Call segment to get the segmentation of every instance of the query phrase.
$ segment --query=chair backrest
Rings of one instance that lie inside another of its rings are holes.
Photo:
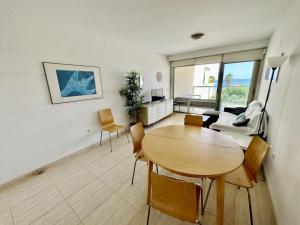
[[[184,125],[202,126],[201,127],[203,126],[203,120],[202,116],[196,115],[192,115],[189,114],[185,115],[184,121]]]
[[[257,174],[260,169],[264,159],[268,151],[269,147],[269,145],[262,139],[258,136],[254,136],[248,148],[245,153],[245,159],[244,164],[248,174],[250,178],[256,182],[257,182]]]
[[[144,128],[143,129],[143,124],[140,122],[130,128],[131,135],[134,148],[133,151],[133,153],[139,152],[142,148],[141,144],[142,142],[142,140],[145,135]]]
[[[105,109],[100,110],[100,123],[102,126],[110,124],[112,124],[114,121],[111,109],[109,108]]]
[[[200,187],[194,183],[180,180],[156,174],[156,173],[151,172],[151,206],[164,213],[184,221],[187,221],[193,223],[197,222],[198,214],[199,203],[200,193]]]

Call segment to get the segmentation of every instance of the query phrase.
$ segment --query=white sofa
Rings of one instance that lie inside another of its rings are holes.
[[[262,107],[259,101],[253,100],[248,106],[245,112],[245,114],[246,118],[250,120],[247,126],[243,126],[237,127],[232,124],[236,121],[237,115],[232,113],[226,112],[220,112],[218,120],[214,123],[210,125],[210,128],[216,130],[223,131],[236,132],[245,135],[253,135],[258,133],[259,126],[261,115],[261,113]],[[266,136],[267,132],[267,117],[265,113],[264,119],[262,125],[262,129],[264,132],[264,137]]]

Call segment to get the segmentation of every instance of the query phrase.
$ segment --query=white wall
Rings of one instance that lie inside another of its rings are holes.
[[[300,194],[299,190],[300,184],[300,133],[299,129],[300,125],[300,120],[299,116],[300,106],[299,102],[300,96],[300,25],[299,27],[300,16],[299,12],[300,8],[300,2],[296,0],[272,36],[266,57],[280,55],[282,52],[289,56],[288,61],[282,66],[278,83],[273,83],[272,89],[267,108],[267,111],[270,118],[270,127],[268,141],[272,146],[271,151],[275,153],[274,160],[269,153],[265,166],[266,175],[274,206],[276,212],[277,220],[279,225],[294,225],[299,224],[300,218],[299,210]],[[266,95],[268,84],[263,78],[260,89],[259,95],[259,99],[264,102]]]
[[[91,30],[66,27],[58,23],[47,23],[43,17],[37,18],[29,18],[25,11],[15,11],[12,3],[12,7],[1,7],[0,12],[0,122],[0,185],[12,179],[99,141],[99,127],[97,111],[102,108],[111,107],[117,123],[126,123],[127,119],[124,107],[118,93],[123,81],[123,75],[129,70],[133,69],[138,71],[144,76],[145,92],[149,93],[149,89],[163,87],[168,94],[169,90],[169,64],[165,56],[155,54],[126,44],[111,37],[105,37],[98,33]],[[51,104],[50,98],[44,73],[42,67],[42,61],[101,66],[102,84],[104,99],[91,100],[54,105]],[[160,70],[163,74],[163,82],[157,83],[155,79],[155,73]],[[88,133],[89,128],[92,132]]]

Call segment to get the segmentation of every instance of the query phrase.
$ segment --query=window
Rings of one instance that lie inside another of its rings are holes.
[[[193,98],[196,98],[204,100],[215,100],[216,98],[218,79],[220,64],[221,63],[213,63],[215,64],[196,65],[195,68],[194,76],[193,89]]]
[[[217,55],[177,60],[178,56],[174,57],[175,61],[171,61],[171,95],[174,99],[179,98],[178,101],[186,101],[190,106],[197,107],[213,107],[217,109],[222,108],[227,106],[231,107],[242,106],[246,106],[248,102],[252,100],[254,96],[255,88],[261,61],[263,58],[265,53],[265,49],[257,49],[253,50],[250,50],[238,52],[234,52]]]
[[[255,61],[249,61],[247,62],[225,63],[224,66],[221,97],[221,108],[226,107],[243,107],[247,106],[249,91],[250,93],[250,87],[252,79]]]

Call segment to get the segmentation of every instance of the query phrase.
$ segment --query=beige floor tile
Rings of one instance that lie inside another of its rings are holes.
[[[102,158],[105,154],[99,149],[95,148],[91,148],[93,149],[89,149],[75,156],[74,159],[79,162],[82,166],[85,166],[90,164],[97,160]]]
[[[0,188],[0,214],[8,210],[10,210],[9,202],[6,190],[6,188]]]
[[[10,210],[7,210],[1,213],[0,214],[0,225],[13,225],[13,221]]]
[[[46,172],[50,179],[54,182],[58,182],[62,180],[66,177],[68,176],[75,171],[81,170],[82,166],[76,159],[68,158],[59,161],[49,168],[48,168]]]
[[[138,214],[140,213],[136,214],[134,218],[127,224],[129,225],[146,225],[146,217],[144,217],[140,214]]]
[[[190,223],[184,222],[175,218],[174,218],[162,213],[159,211],[153,208],[151,208],[149,224],[152,225],[187,225],[192,225],[192,223]],[[145,218],[147,218],[146,215]],[[148,207],[147,208],[148,210]]]
[[[251,189],[250,190],[252,205],[253,216],[254,220],[254,224],[265,224],[270,223],[268,224],[276,225],[276,221],[274,216],[270,213],[268,213],[270,209],[271,205],[270,206],[271,199],[269,193],[268,188],[264,181],[259,181],[255,188]],[[263,198],[261,197],[264,196]]]
[[[95,180],[74,194],[69,198],[67,200],[76,213],[80,218],[82,220],[83,220],[93,211],[99,206],[107,199],[113,194],[113,191],[110,189],[103,183],[97,180]]]
[[[34,221],[40,217],[45,213],[52,209],[64,200],[60,193],[57,191],[55,187],[51,187],[49,188],[44,190],[26,200],[11,208],[13,217],[14,219],[14,224],[17,225],[25,225],[29,224]]]
[[[117,163],[116,161],[107,156],[103,156],[103,157],[94,162],[89,165],[86,166],[86,169],[94,175],[94,176],[99,177],[105,172],[108,171],[116,165]]]
[[[130,182],[127,182],[120,187],[116,192],[124,199],[132,205],[135,209],[139,211],[142,207],[146,205],[147,187],[147,174],[145,169],[144,172],[145,170],[144,174],[143,172],[136,174],[135,178],[134,182],[135,181],[133,185],[132,186]]]
[[[39,218],[32,223],[31,225],[76,225],[81,224],[81,223],[80,219],[76,216],[72,209],[67,203],[63,201],[62,203],[61,203],[56,207]]]
[[[43,190],[51,186],[51,182],[46,174],[44,173],[45,174],[38,175],[34,175],[27,178],[23,179],[18,182],[8,186],[7,191],[8,196],[11,204],[12,204],[12,206],[16,205],[25,200],[29,198]]]
[[[132,143],[127,143],[122,146],[121,146],[117,149],[111,153],[107,154],[107,156],[118,162],[123,160],[130,156],[131,155],[133,155],[133,153],[131,149],[133,148],[132,145]]]
[[[130,183],[131,181],[132,171],[133,173],[134,158],[130,156],[118,164],[106,173],[102,174],[99,178],[114,190],[116,190],[120,188],[125,182]],[[139,166],[143,164],[139,163],[138,164],[136,169],[136,173],[139,173]]]
[[[116,135],[117,134],[113,134],[112,136],[112,140],[111,142],[112,146],[112,150],[113,152],[120,147],[126,145],[124,144],[128,144],[128,141],[124,133],[122,133],[118,139]],[[104,149],[100,150],[105,153],[107,153],[111,152],[110,143],[109,145],[109,140],[108,138],[103,142],[101,147]],[[130,134],[126,134],[128,135],[129,142],[131,142]]]
[[[110,142],[104,142],[106,143],[102,143],[101,147],[100,145],[95,145],[94,148],[98,150],[104,155],[109,154],[107,153],[111,153],[111,149],[109,143]],[[114,146],[113,149],[114,152],[116,150],[116,146]]]
[[[93,175],[86,170],[85,169],[81,169],[79,170],[74,172],[70,174],[62,180],[60,182],[56,183],[56,185],[59,190],[63,195],[66,198],[70,197],[73,194],[79,191],[79,190],[87,185],[96,179]]]
[[[126,225],[136,216],[137,212],[137,211],[121,198],[118,195],[114,194],[112,196],[101,205],[84,220],[84,224],[87,225],[117,225],[115,224],[122,225]]]
[[[5,225],[16,224],[25,224],[44,225],[53,224],[58,225],[97,224],[113,225],[117,224],[132,225],[144,225],[146,221],[148,208],[145,202],[147,182],[147,168],[146,163],[138,161],[135,176],[134,185],[130,186],[135,158],[132,153],[132,143],[128,143],[124,134],[120,138],[112,137],[113,153],[110,152],[109,142],[106,140],[101,147],[96,144],[92,147],[73,156],[53,164],[44,174],[23,179],[8,186],[6,190],[0,189],[0,225]],[[245,189],[238,190],[235,186],[225,184],[225,210],[224,225],[243,225],[250,224],[247,193]],[[261,180],[251,191],[251,196],[253,207],[254,225],[277,225],[273,214],[271,202],[266,183]],[[214,225],[216,221],[216,195],[214,182],[203,219],[199,214],[200,221],[207,225]],[[185,225],[189,224],[163,214],[154,209],[152,209],[150,225]],[[146,129],[146,133],[155,128],[172,124],[183,124],[184,114],[176,114]],[[198,182],[202,184],[206,195],[210,180],[205,178],[202,183],[201,179],[194,179],[178,176],[160,168],[159,173],[165,175]],[[11,204],[11,212],[9,209]]]

